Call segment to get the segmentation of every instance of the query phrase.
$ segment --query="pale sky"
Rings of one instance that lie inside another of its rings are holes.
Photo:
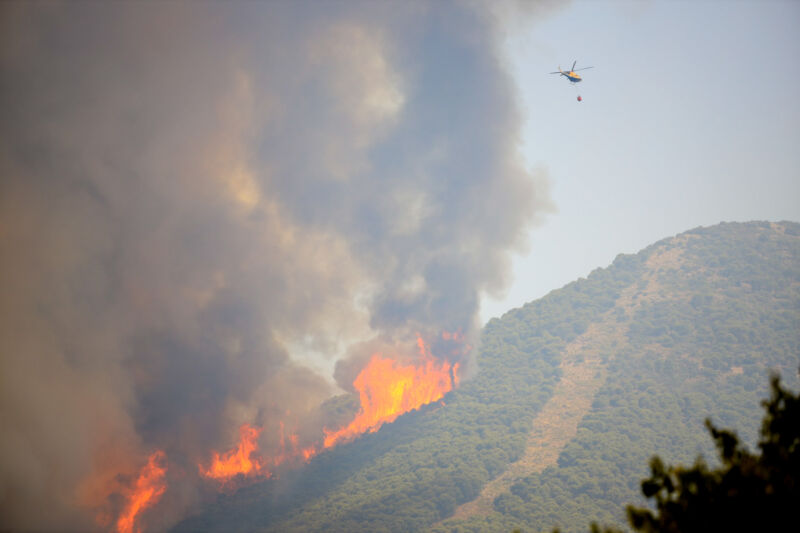
[[[514,282],[503,300],[484,299],[481,314],[484,321],[541,296],[612,262],[618,253],[633,253],[658,240],[697,227],[728,221],[769,220],[800,220],[800,105],[798,101],[800,41],[800,2],[630,2],[590,1],[571,4],[547,17],[508,31],[506,50],[526,117],[521,148],[528,166],[547,171],[557,211],[531,232],[529,255],[516,258]],[[548,75],[558,67],[567,68],[574,62],[594,68],[581,73],[585,80],[573,88],[564,77]]]

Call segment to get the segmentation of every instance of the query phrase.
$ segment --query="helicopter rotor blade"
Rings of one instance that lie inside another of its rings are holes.
[[[575,69],[575,65],[576,67],[577,60],[575,60],[571,69],[569,70],[574,71]]]
[[[584,67],[580,69],[574,70],[572,71],[575,72],[576,72],[593,68],[593,66],[589,66],[591,67]]]

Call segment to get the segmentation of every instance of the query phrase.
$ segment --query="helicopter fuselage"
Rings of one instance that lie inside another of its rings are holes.
[[[578,61],[574,61],[572,67],[568,70],[562,70],[559,65],[558,71],[549,73],[552,74],[558,74],[565,77],[573,84],[581,82],[582,80],[581,76],[576,72],[579,71],[594,68],[590,66],[577,69],[575,67]]]
[[[570,72],[560,72],[563,76],[567,77],[570,82],[575,83],[581,82],[582,80],[581,76],[576,73],[572,71],[568,71]]]

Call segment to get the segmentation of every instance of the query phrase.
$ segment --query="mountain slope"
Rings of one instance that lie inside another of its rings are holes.
[[[557,525],[565,531],[586,531],[590,519],[623,525],[623,504],[639,501],[639,481],[646,476],[648,458],[656,453],[669,462],[691,462],[699,452],[710,456],[710,444],[702,425],[708,415],[719,425],[739,429],[746,442],[754,442],[760,414],[759,400],[766,395],[768,369],[780,370],[787,385],[796,388],[800,333],[800,224],[746,223],[699,228],[655,244],[634,255],[620,255],[613,264],[486,324],[478,356],[479,374],[448,395],[443,402],[409,414],[378,431],[318,456],[307,467],[223,497],[175,529],[179,530],[356,531],[509,531],[517,526],[525,531],[549,531]]]
[[[609,355],[606,381],[578,427],[576,437],[561,451],[557,463],[535,473],[516,472],[514,464],[509,470],[515,482],[505,484],[508,490],[495,496],[492,510],[475,518],[445,521],[439,530],[507,530],[517,526],[527,531],[550,531],[555,525],[566,531],[586,531],[588,517],[610,523],[623,524],[623,502],[639,501],[639,481],[645,477],[648,459],[654,452],[675,462],[690,462],[698,452],[710,456],[710,441],[701,425],[707,415],[720,425],[743,429],[746,442],[755,442],[760,399],[766,394],[768,368],[779,370],[796,386],[800,347],[800,242],[797,224],[728,224],[693,231],[660,242],[637,254],[646,266],[637,282],[625,289],[611,311],[594,327],[615,330],[617,337],[611,351],[598,342],[590,348]]]

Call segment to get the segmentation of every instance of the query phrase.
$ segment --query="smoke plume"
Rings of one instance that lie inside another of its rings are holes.
[[[168,488],[148,526],[160,530],[175,522],[200,493],[197,464],[232,446],[243,422],[263,427],[262,445],[277,446],[279,421],[300,435],[302,445],[322,436],[319,405],[340,387],[348,388],[374,348],[412,358],[420,334],[437,357],[465,356],[448,344],[455,335],[474,343],[481,293],[503,290],[510,272],[510,252],[523,244],[529,226],[549,207],[543,182],[523,169],[516,150],[519,121],[511,83],[498,58],[494,18],[479,7],[458,3],[221,3],[3,3],[0,11],[0,530],[86,530],[110,528],[125,505],[121,498],[155,450],[163,450]]]

